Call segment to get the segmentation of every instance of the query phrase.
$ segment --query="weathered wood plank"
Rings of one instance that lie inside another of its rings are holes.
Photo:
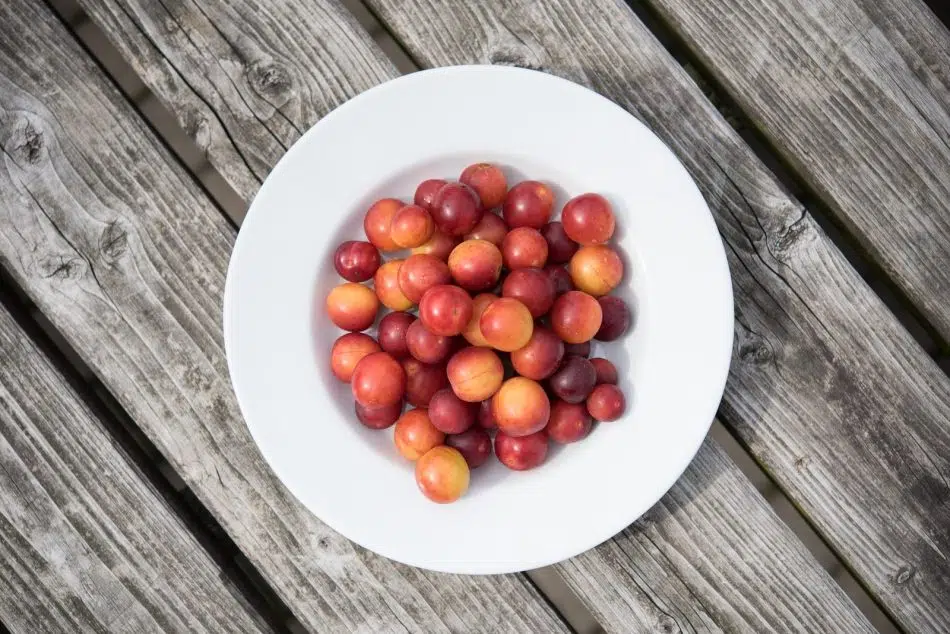
[[[644,0],[662,14],[782,155],[840,218],[948,342],[950,338],[950,143],[950,33],[920,0],[793,0],[769,0],[753,3],[700,3],[687,0]]]
[[[228,380],[220,326],[220,300],[235,232],[45,7],[29,1],[0,4],[0,140],[4,152],[0,177],[0,260],[115,394],[119,401],[298,617],[315,631],[468,631],[475,622],[486,629],[556,632],[566,627],[524,576],[472,577],[433,574],[396,564],[360,549],[325,526],[295,500],[266,466],[242,420]]]
[[[0,619],[16,631],[112,631],[117,632],[176,631],[180,632],[263,631],[267,629],[236,588],[222,579],[221,570],[122,450],[72,388],[14,322],[5,309],[0,307],[0,466]]]
[[[552,0],[543,6],[507,0],[485,5],[453,1],[368,0],[370,5],[419,62],[428,65],[489,62],[540,68],[572,79],[607,95],[647,123],[673,149],[693,175],[711,206],[727,248],[736,296],[736,349],[722,409],[725,420],[899,622],[913,630],[934,631],[950,621],[950,531],[950,382],[868,288],[807,213],[782,188],[627,6],[617,0]]]
[[[601,546],[556,566],[557,571],[610,632],[741,632],[852,632],[875,631],[757,492],[749,481],[716,443],[708,438],[688,469],[665,497],[637,522]]]
[[[625,607],[610,627],[623,629],[631,626],[654,627],[659,621],[658,603],[675,615],[674,620],[685,625],[719,626],[724,628],[754,625],[764,627],[784,620],[802,623],[834,622],[841,631],[861,631],[867,626],[853,607],[797,541],[774,516],[751,486],[741,476],[716,446],[704,449],[671,499],[683,501],[702,497],[700,502],[683,505],[679,512],[692,528],[681,533],[677,539],[665,539],[659,531],[651,538],[660,545],[642,556],[651,564],[635,574],[649,591],[624,593]],[[743,553],[742,564],[728,563],[739,572],[714,573],[717,579],[715,588],[705,583],[692,563],[709,547],[723,554]],[[599,556],[574,568],[579,575],[610,580],[619,585],[628,585],[631,575],[622,568],[613,569],[604,567]],[[726,533],[717,525],[722,518],[754,518],[753,525]],[[757,534],[768,536],[771,543],[750,544],[741,538],[751,528]],[[796,573],[777,577],[772,571],[787,570],[785,560]],[[664,531],[676,529],[673,520],[666,520]],[[116,385],[119,390],[128,389],[126,379]],[[779,588],[783,598],[776,602],[774,588]],[[284,10],[285,4],[269,6],[273,11]],[[188,78],[188,84],[200,84],[201,78]],[[711,613],[703,603],[716,606],[717,613]],[[725,473],[722,484],[713,475]],[[290,19],[291,13],[282,14],[283,19]],[[260,37],[248,31],[246,37]]]
[[[159,97],[210,162],[246,201],[250,201],[263,179],[291,143],[322,116],[353,95],[396,75],[395,68],[338,1],[260,3],[252,0],[197,2],[78,0],[81,5],[147,85]]]

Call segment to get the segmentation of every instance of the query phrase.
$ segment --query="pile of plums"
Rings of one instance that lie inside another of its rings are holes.
[[[563,206],[560,221],[552,221],[555,200],[551,188],[539,181],[522,181],[509,189],[504,173],[495,165],[481,162],[465,168],[457,183],[433,178],[418,185],[411,205],[390,197],[376,202],[366,212],[363,225],[368,241],[346,241],[335,250],[334,267],[345,280],[326,297],[326,309],[333,323],[347,332],[333,343],[330,362],[335,377],[351,384],[357,420],[373,430],[394,427],[394,445],[402,456],[415,462],[416,484],[429,499],[442,503],[454,502],[468,490],[470,470],[484,464],[493,453],[512,470],[529,470],[545,461],[549,441],[568,444],[588,436],[595,421],[614,421],[624,413],[625,401],[614,364],[603,358],[589,359],[591,340],[614,341],[630,327],[631,313],[624,300],[608,294],[619,285],[624,273],[623,261],[609,243],[616,226],[610,203],[595,192],[578,195]],[[364,332],[376,322],[381,304],[391,310],[380,319],[375,338]],[[380,253],[399,253],[385,263]]]

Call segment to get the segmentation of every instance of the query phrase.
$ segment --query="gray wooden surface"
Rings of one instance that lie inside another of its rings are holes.
[[[736,348],[722,410],[726,422],[884,606],[904,627],[930,632],[950,622],[950,531],[950,382],[858,276],[809,215],[782,188],[634,14],[620,0],[552,0],[541,6],[508,0],[481,6],[461,1],[369,0],[371,7],[420,63],[428,66],[482,62],[513,64],[548,71],[580,82],[615,100],[648,124],[675,151],[693,175],[713,211],[727,248],[736,299]]]
[[[766,0],[754,3],[644,0],[665,18],[807,184],[815,190],[944,337],[950,342],[950,78],[950,34],[921,0]]]
[[[430,574],[370,554],[330,530],[292,498],[264,463],[241,418],[228,379],[221,336],[220,308],[225,272],[235,232],[44,5],[31,1],[0,4],[0,141],[4,152],[0,180],[0,260],[112,391],[123,406],[302,622],[316,631],[466,631],[476,620],[489,629],[504,627],[517,631],[564,631],[566,627],[523,576],[476,577]]]
[[[395,68],[337,0],[262,2],[251,0],[160,2],[149,1],[77,0],[90,17],[107,33],[112,43],[150,89],[159,96],[180,125],[238,194],[250,201],[265,176],[293,141],[320,117],[350,97],[395,75]]]
[[[609,632],[871,632],[875,631],[757,493],[747,478],[716,443],[708,438],[687,470],[663,499],[636,523],[601,546],[555,566],[557,571]]]
[[[369,620],[373,610],[393,610],[387,600],[396,592],[406,606],[417,592],[463,597],[468,611],[440,596],[402,616],[433,629],[436,609],[454,629],[464,629],[476,617],[514,629],[550,629],[550,614],[519,578],[469,579],[428,575],[373,558],[310,521],[312,557],[309,569],[295,558],[308,552],[305,544],[284,558],[272,533],[287,530],[299,534],[306,518],[269,479],[237,415],[224,367],[217,313],[227,256],[233,236],[219,217],[214,216],[149,141],[109,133],[106,151],[91,157],[79,151],[47,157],[41,150],[33,172],[46,178],[12,178],[21,187],[28,182],[32,197],[49,203],[40,208],[26,197],[11,211],[30,219],[30,225],[0,250],[16,276],[186,478],[249,555],[308,625],[327,617],[313,608],[318,600],[343,604],[344,618]],[[660,626],[668,620],[727,628],[739,623],[773,623],[776,614],[837,623],[841,631],[862,631],[867,623],[717,447],[706,447],[673,494],[677,507],[648,538],[659,544],[651,564],[640,572],[635,562],[617,562],[617,569],[579,562],[573,570],[604,585],[587,590],[604,597],[613,591],[623,596],[625,611],[607,625],[614,630]],[[125,238],[122,252],[105,263],[95,248],[82,259],[58,234],[79,245],[95,245],[98,226],[67,199],[70,186],[82,188],[77,179],[57,176],[96,160],[103,168],[131,147],[140,156],[134,165],[119,164],[127,182],[147,185],[108,182],[73,197],[109,201],[107,217],[114,217]],[[88,112],[72,110],[54,101],[43,131],[60,146],[87,148]],[[705,580],[701,556],[710,547],[730,560],[730,567],[714,585]],[[51,253],[62,252],[66,273],[48,277],[34,265]],[[131,127],[124,110],[109,101],[110,128]],[[632,574],[640,575],[649,593],[613,585],[627,582]],[[257,509],[270,505],[278,516],[262,511],[263,519],[245,518],[246,504]],[[618,542],[625,548],[644,530],[639,527]],[[397,572],[419,584],[417,591],[393,578]],[[73,102],[104,101],[85,90]],[[750,530],[769,539],[751,545],[746,538]],[[675,616],[659,622],[658,603]],[[265,537],[249,545],[248,531]],[[741,524],[727,530],[717,524],[723,521]],[[49,92],[39,86],[22,97]],[[602,558],[617,558],[609,544]],[[302,578],[315,565],[320,576]],[[270,17],[292,20],[293,12]],[[155,412],[151,402],[160,402],[164,411]],[[774,571],[791,569],[797,572],[777,576]],[[328,596],[335,583],[345,589]],[[363,573],[369,567],[382,582]],[[378,587],[386,582],[392,595]],[[189,251],[191,258],[172,257]],[[97,85],[84,73],[84,83]]]
[[[267,631],[235,587],[222,580],[221,570],[115,442],[93,413],[2,307],[0,307],[0,550],[0,620],[15,631],[208,632]]]

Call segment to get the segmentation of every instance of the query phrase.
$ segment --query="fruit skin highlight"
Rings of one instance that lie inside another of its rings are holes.
[[[346,333],[336,340],[331,349],[331,370],[338,380],[346,383],[350,382],[355,367],[366,355],[381,351],[380,345],[368,335],[361,333]]]
[[[433,255],[421,254],[413,254],[403,261],[398,274],[398,280],[400,289],[407,298],[414,303],[419,303],[427,290],[435,286],[447,284],[452,280],[447,264]]]
[[[351,389],[355,400],[368,409],[373,409],[391,405],[401,400],[405,392],[406,384],[405,372],[401,364],[386,352],[375,352],[364,357],[356,366],[351,378]]]
[[[518,471],[528,470],[540,466],[545,460],[548,450],[548,439],[543,430],[526,436],[513,437],[499,430],[496,434],[494,444],[495,453],[501,463],[510,469]]]
[[[412,204],[402,207],[393,217],[390,231],[392,240],[401,248],[416,248],[430,239],[435,230],[435,224],[428,211],[420,206]]]
[[[438,192],[447,182],[441,179],[428,179],[419,184],[415,192],[413,202],[417,205],[430,212],[432,211],[432,204]]]
[[[355,332],[364,330],[370,327],[375,320],[379,307],[379,301],[373,290],[361,284],[351,282],[347,282],[334,288],[328,295],[326,301],[326,311],[332,322],[341,329]]]
[[[502,243],[501,249],[503,257],[504,266],[510,270],[515,270],[521,268],[543,268],[547,262],[548,254],[548,246],[543,236],[535,229],[528,227],[520,227],[511,230],[505,237]]]
[[[487,305],[479,321],[479,328],[486,342],[494,348],[506,352],[511,352],[523,347],[529,342],[534,329],[534,322],[530,312],[527,307],[516,299],[506,298],[500,298]]]
[[[409,326],[416,320],[412,314],[405,312],[393,312],[384,316],[380,321],[378,327],[377,339],[380,347],[397,359],[402,359],[409,355],[408,345],[406,340],[406,336]]]
[[[568,201],[563,208],[561,220],[564,229],[569,238],[583,246],[602,244],[608,242],[615,232],[615,218],[609,202],[604,197],[594,193],[587,193],[578,196]]]
[[[459,178],[460,182],[472,188],[477,194],[483,207],[487,210],[500,206],[505,200],[508,191],[506,178],[499,168],[489,163],[476,163],[465,168]]]
[[[477,403],[485,400],[493,396],[501,386],[504,378],[504,368],[500,359],[496,353],[489,348],[469,347],[456,352],[449,361],[447,368],[448,378],[453,391],[461,400],[471,403]]]
[[[470,472],[468,464],[460,451],[454,448],[442,445],[433,448],[417,460],[415,471],[416,482],[421,492],[431,501],[442,504],[450,503],[456,501],[467,491],[470,480]]]
[[[451,236],[460,237],[472,231],[482,218],[484,211],[477,193],[471,188],[461,183],[447,183],[437,192],[429,210],[438,229]]]
[[[603,384],[595,387],[593,391],[587,399],[587,408],[592,417],[596,420],[602,422],[608,422],[616,420],[622,416],[626,407],[625,398],[623,394],[617,386],[610,384]]]
[[[503,261],[501,252],[493,243],[483,240],[466,240],[459,244],[451,253],[448,260],[448,270],[456,284],[467,291],[476,293],[486,291],[495,287],[500,277]]]
[[[334,267],[338,274],[349,282],[364,282],[372,278],[381,264],[381,257],[377,248],[369,242],[352,240],[341,243],[334,253]]]
[[[399,285],[399,274],[404,260],[397,259],[384,263],[377,271],[374,277],[374,288],[376,296],[382,304],[394,311],[405,311],[413,307],[413,302],[406,297]]]
[[[511,272],[506,278],[502,286],[502,296],[516,299],[526,306],[534,319],[540,318],[550,310],[556,297],[556,291],[553,280],[541,269],[535,268],[522,268]]]
[[[569,403],[579,403],[584,401],[595,387],[596,381],[596,370],[594,366],[588,359],[577,356],[569,356],[549,380],[549,385],[557,397]]]
[[[560,444],[569,444],[583,439],[589,434],[592,427],[592,419],[585,405],[581,403],[573,404],[558,400],[552,406],[550,420],[545,428],[545,432],[549,439]]]
[[[585,246],[578,250],[571,259],[568,268],[573,282],[576,288],[595,297],[600,297],[607,294],[617,287],[622,279],[624,272],[623,264],[616,251],[605,245]]]
[[[396,423],[394,431],[394,442],[399,453],[408,460],[417,460],[433,448],[443,444],[446,435],[431,424],[426,409],[412,409],[403,414]]]
[[[419,305],[419,317],[426,329],[435,334],[446,336],[453,336],[461,334],[470,321],[473,310],[472,298],[460,287],[449,285],[438,285],[430,288],[425,292]]]
[[[556,334],[568,344],[580,344],[589,342],[601,327],[602,321],[602,308],[596,299],[589,295],[580,291],[568,291],[556,299],[550,314],[551,325]]]
[[[399,250],[400,246],[392,239],[391,232],[392,221],[397,212],[405,205],[402,201],[392,198],[384,198],[374,203],[367,211],[364,217],[364,232],[370,242],[382,252],[387,252]]]
[[[525,346],[511,353],[511,360],[515,370],[520,375],[536,381],[540,381],[549,377],[555,372],[561,363],[565,353],[565,347],[562,341],[549,329],[542,327],[536,327],[531,337]]]
[[[503,206],[503,214],[505,221],[512,229],[520,227],[528,227],[534,229],[540,229],[549,221],[553,210],[554,200],[553,191],[544,183],[529,180],[521,182],[512,187],[505,198]]]
[[[522,377],[513,377],[505,382],[492,398],[492,414],[499,430],[512,437],[526,436],[542,430],[548,422],[550,414],[550,404],[547,394],[538,382]]]

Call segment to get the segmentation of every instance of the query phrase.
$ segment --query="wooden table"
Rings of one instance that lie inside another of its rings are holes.
[[[950,339],[950,33],[919,0],[762,0],[743,2],[580,0],[366,0],[370,10],[420,67],[473,63],[515,64],[564,76],[610,97],[652,128],[688,166],[712,210],[728,252],[736,300],[735,357],[718,418],[776,483],[899,629],[918,632],[950,631],[950,388],[946,360]],[[245,631],[304,628],[318,632],[557,632],[571,627],[526,575],[469,577],[427,573],[377,557],[334,533],[301,506],[266,467],[239,414],[225,367],[220,316],[226,265],[238,229],[109,77],[69,27],[41,0],[0,1],[0,291],[0,621],[11,631]],[[78,0],[90,19],[199,150],[225,188],[247,203],[285,149],[323,114],[357,93],[399,74],[396,67],[344,6],[334,0]],[[716,442],[708,440],[683,477],[655,508],[608,542],[555,568],[606,631],[872,631],[871,624]]]

